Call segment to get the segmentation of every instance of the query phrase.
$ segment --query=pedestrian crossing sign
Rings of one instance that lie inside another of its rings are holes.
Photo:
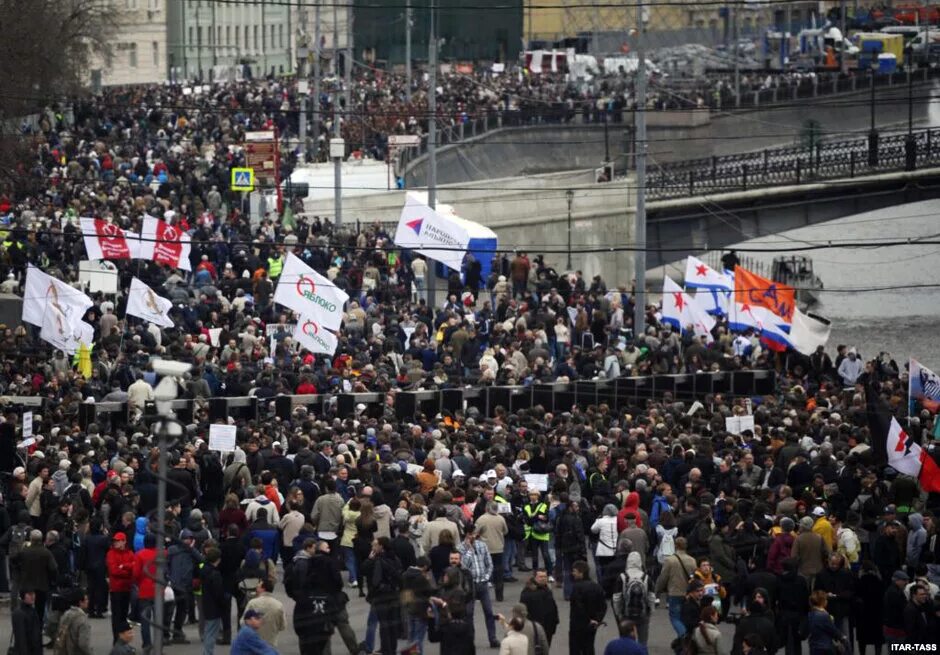
[[[253,191],[255,186],[255,177],[253,168],[233,168],[231,172],[231,190],[249,192]]]

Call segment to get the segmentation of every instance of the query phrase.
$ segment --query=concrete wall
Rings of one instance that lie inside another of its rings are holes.
[[[583,271],[586,276],[601,274],[609,284],[617,282],[629,283],[632,278],[633,253],[609,252],[596,253],[583,251],[632,244],[634,232],[634,182],[630,179],[600,185],[593,182],[593,170],[461,184],[456,187],[441,186],[438,191],[438,203],[452,205],[460,216],[488,226],[498,234],[500,249],[519,249],[534,253],[545,253],[546,261],[560,271],[567,268],[567,254],[545,252],[552,250],[567,250],[568,240],[567,190],[573,190],[571,220],[572,268]],[[345,199],[343,209],[344,221],[397,223],[405,198],[403,190]],[[333,216],[333,200],[305,201],[305,211],[311,215]]]

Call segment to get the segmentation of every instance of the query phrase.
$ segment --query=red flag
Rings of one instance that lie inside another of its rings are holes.
[[[116,259],[130,259],[136,257],[135,248],[130,244],[124,231],[117,226],[101,219],[86,217],[81,217],[80,223],[89,260]]]
[[[736,266],[734,279],[735,287],[735,298],[737,303],[765,308],[782,319],[787,324],[792,323],[793,312],[796,305],[794,288],[768,279]]]
[[[922,489],[928,492],[940,493],[940,467],[936,460],[936,455],[940,452],[940,448],[934,446],[922,449],[921,454],[921,468],[919,476],[919,482]]]
[[[150,216],[144,218],[140,258],[149,259],[159,263],[186,270],[191,270],[190,256],[191,246],[191,239],[180,227]]]

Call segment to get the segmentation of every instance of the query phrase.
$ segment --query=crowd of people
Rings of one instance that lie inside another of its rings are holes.
[[[676,652],[726,652],[718,622],[735,621],[732,653],[826,652],[844,643],[865,647],[899,643],[936,643],[940,549],[937,497],[921,494],[916,482],[873,459],[866,401],[875,395],[890,404],[914,440],[930,439],[932,415],[907,415],[906,372],[886,355],[866,360],[855,349],[782,356],[764,348],[755,334],[734,335],[719,321],[712,343],[670,331],[650,305],[645,332],[633,334],[633,289],[555,268],[523,252],[499,253],[489,272],[471,256],[445,280],[446,297],[427,302],[429,261],[394,247],[381,224],[344,233],[287,198],[291,212],[250,221],[239,197],[226,191],[230,168],[244,162],[243,132],[275,126],[290,131],[290,91],[274,81],[221,85],[198,97],[170,87],[115,91],[103,99],[47,110],[29,137],[36,158],[19,172],[24,183],[0,199],[2,292],[21,293],[27,264],[78,285],[77,262],[85,257],[78,217],[95,216],[137,232],[144,215],[157,215],[192,235],[191,274],[142,260],[116,261],[120,294],[97,294],[85,318],[95,329],[90,376],[70,356],[52,350],[31,326],[6,327],[0,340],[0,392],[5,397],[40,396],[31,437],[0,465],[0,592],[11,594],[14,654],[39,655],[46,641],[62,654],[91,654],[91,626],[109,613],[116,655],[130,652],[137,623],[144,650],[150,652],[156,629],[174,644],[200,638],[206,655],[224,643],[235,653],[272,653],[286,629],[295,632],[302,655],[322,653],[335,631],[351,653],[395,653],[402,637],[415,653],[429,640],[460,654],[486,644],[513,655],[547,653],[559,630],[566,629],[571,653],[593,653],[596,630],[611,615],[623,636],[608,646],[609,655],[644,653],[651,614],[661,604],[675,631]],[[294,408],[287,419],[263,402],[256,417],[233,417],[237,448],[223,456],[207,447],[211,398],[251,395],[268,402],[280,395],[425,389],[753,368],[776,369],[778,389],[763,397],[664,397],[616,410],[602,403],[555,413],[540,407],[396,417],[390,402],[382,414]],[[295,345],[291,313],[273,303],[273,291],[290,251],[350,294],[334,355],[314,354]],[[157,524],[158,452],[145,410],[161,377],[151,366],[155,356],[193,364],[179,385],[196,410],[168,451],[166,518]],[[126,290],[135,275],[172,302],[172,329],[125,316]],[[80,420],[83,402],[127,402],[127,420]],[[529,578],[508,617],[494,611],[519,571]],[[350,623],[349,594],[364,596],[370,608],[366,626]],[[724,418],[753,411],[755,429],[728,434]],[[164,626],[154,626],[154,600],[164,585]],[[20,424],[19,408],[7,403],[4,428]],[[486,636],[473,629],[477,601],[485,618]],[[559,603],[571,604],[567,626],[560,621]],[[283,591],[295,602],[289,613],[278,596]]]

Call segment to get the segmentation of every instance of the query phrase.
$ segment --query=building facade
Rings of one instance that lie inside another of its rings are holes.
[[[295,67],[296,24],[298,9],[280,0],[259,0],[255,2],[221,3],[208,0],[164,0],[168,5],[165,25],[168,44],[167,71],[172,80],[191,80],[210,81],[222,79],[240,79],[245,76],[258,77],[291,73]]]
[[[98,87],[103,86],[163,83],[167,78],[167,38],[166,21],[168,0],[110,0],[116,15],[116,28],[109,55],[93,65],[90,76],[92,85]]]

